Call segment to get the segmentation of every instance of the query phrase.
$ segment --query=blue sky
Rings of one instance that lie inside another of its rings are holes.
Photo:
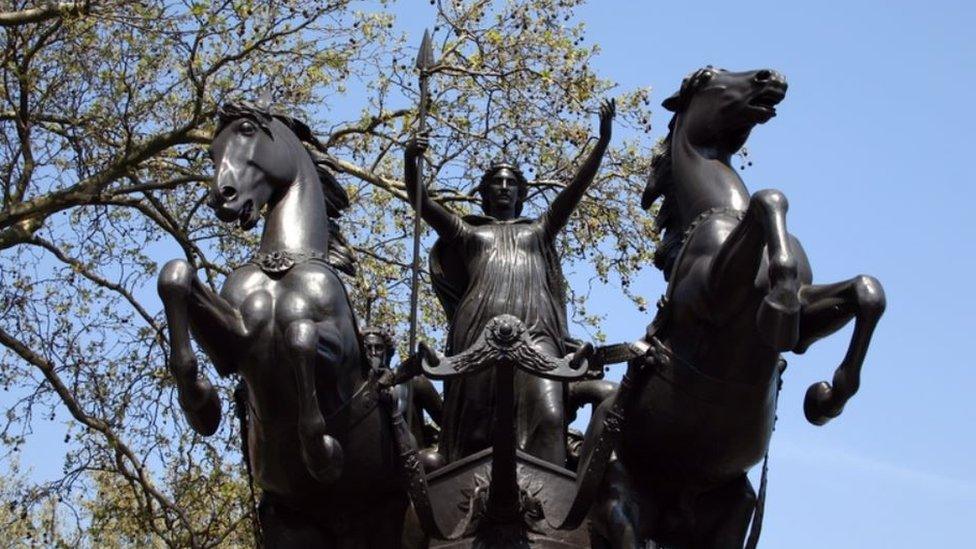
[[[748,146],[754,164],[742,174],[750,190],[777,187],[790,198],[789,229],[803,241],[818,282],[833,282],[866,272],[880,278],[886,289],[889,303],[865,365],[862,388],[840,418],[822,428],[807,424],[802,415],[802,396],[810,383],[829,378],[847,347],[849,328],[799,357],[790,356],[771,453],[769,489],[762,547],[774,548],[877,548],[958,547],[969,543],[970,525],[976,521],[976,472],[973,468],[976,372],[966,344],[974,334],[976,302],[967,277],[976,270],[971,240],[976,234],[973,181],[976,66],[976,7],[970,2],[944,0],[924,2],[861,0],[698,2],[593,0],[578,13],[587,26],[587,42],[602,46],[595,64],[601,75],[619,82],[621,91],[652,84],[654,138],[662,136],[668,116],[659,105],[690,71],[706,64],[737,70],[771,67],[785,73],[791,86],[777,118],[754,132]],[[650,318],[624,302],[617,287],[596,288],[590,311],[607,314],[604,330],[612,342],[635,339]],[[432,8],[423,0],[403,0],[399,26],[418,42],[424,27],[433,21]],[[665,289],[659,273],[651,268],[635,284],[652,300]],[[33,464],[40,476],[61,466],[41,458]]]

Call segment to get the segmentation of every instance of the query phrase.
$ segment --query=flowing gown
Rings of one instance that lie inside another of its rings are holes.
[[[463,221],[458,217],[453,230],[441,235],[431,254],[431,270],[435,287],[449,319],[448,352],[454,354],[465,350],[477,340],[488,321],[500,314],[510,314],[524,321],[531,339],[540,351],[557,357],[566,354],[567,331],[563,279],[555,249],[541,221],[524,219],[501,221],[480,216],[467,216]],[[564,384],[516,371],[516,431],[519,448],[561,466],[565,462]],[[495,382],[494,372],[489,370],[447,383],[441,451],[450,462],[490,446]]]

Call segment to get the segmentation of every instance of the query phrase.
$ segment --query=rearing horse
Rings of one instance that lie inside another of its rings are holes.
[[[220,419],[220,405],[215,389],[197,366],[190,341],[191,332],[222,376],[238,374],[246,381],[248,417],[246,437],[254,480],[264,491],[259,513],[266,547],[322,547],[397,548],[407,499],[400,478],[388,411],[376,405],[376,392],[366,367],[356,319],[344,286],[332,264],[342,259],[342,244],[332,219],[349,203],[344,191],[327,170],[316,165],[303,143],[317,143],[305,123],[246,103],[223,104],[211,152],[216,167],[209,204],[221,220],[252,229],[268,207],[259,253],[228,276],[219,296],[198,280],[188,262],[174,259],[164,266],[157,282],[166,313],[171,347],[169,365],[177,383],[180,403],[191,426],[204,436],[216,432]]]
[[[779,190],[764,190],[751,195],[731,165],[731,158],[744,144],[754,126],[772,118],[788,87],[785,78],[775,71],[730,72],[709,67],[695,72],[662,105],[674,113],[667,138],[652,160],[652,172],[641,202],[646,209],[663,196],[656,222],[665,234],[654,261],[670,284],[644,342],[653,350],[643,369],[632,366],[624,383],[633,397],[619,404],[623,419],[616,461],[607,471],[603,500],[593,513],[600,537],[613,548],[634,548],[648,538],[672,548],[741,549],[757,499],[745,473],[766,454],[774,422],[783,351],[802,353],[814,342],[833,333],[853,319],[855,324],[850,346],[831,383],[819,382],[808,389],[803,407],[808,421],[820,426],[838,415],[859,386],[860,370],[874,329],[885,307],[884,292],[878,280],[864,275],[842,282],[816,286],[803,248],[786,230],[787,200]],[[613,400],[602,404],[590,426],[603,424]]]

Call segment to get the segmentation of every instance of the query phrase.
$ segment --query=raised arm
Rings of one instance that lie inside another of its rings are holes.
[[[420,136],[409,141],[405,150],[404,164],[405,168],[404,179],[411,207],[416,208],[418,185],[421,195],[421,215],[425,222],[429,225],[443,238],[454,238],[460,235],[463,231],[465,224],[461,218],[429,197],[426,187],[418,184],[418,160],[428,148],[428,138]]]
[[[611,139],[612,121],[615,115],[615,100],[603,101],[600,110],[600,135],[597,143],[585,160],[571,182],[556,196],[542,220],[547,238],[553,239],[566,224],[593,180],[599,168],[603,156],[606,151]]]

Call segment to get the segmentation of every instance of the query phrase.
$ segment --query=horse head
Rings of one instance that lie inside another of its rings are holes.
[[[735,72],[709,67],[705,67],[694,72],[683,80],[680,90],[663,102],[665,108],[676,113],[675,118],[679,118],[683,130],[693,145],[716,147],[731,154],[740,149],[745,142],[752,128],[769,120],[776,115],[776,106],[784,99],[788,85],[783,75],[770,69]]]
[[[246,102],[231,102],[221,106],[218,112],[218,128],[212,143],[211,154],[216,170],[211,190],[209,205],[223,222],[238,221],[243,229],[253,228],[259,220],[263,207],[296,179],[300,163],[299,154],[308,155],[296,133],[312,134],[306,125],[292,118],[272,114],[266,110]]]
[[[733,72],[708,66],[697,70],[684,79],[679,90],[661,104],[674,114],[669,124],[669,132],[651,158],[651,172],[642,196],[642,208],[649,209],[658,198],[665,197],[655,220],[656,229],[665,233],[655,257],[655,265],[664,271],[668,280],[671,264],[682,243],[682,235],[694,218],[704,210],[718,206],[735,206],[735,196],[742,202],[748,197],[745,187],[730,167],[727,177],[705,177],[697,170],[684,173],[684,180],[679,181],[674,165],[685,157],[673,154],[675,142],[680,142],[691,147],[678,147],[680,151],[695,150],[697,155],[720,160],[724,163],[745,144],[752,128],[769,120],[776,114],[775,106],[784,99],[787,86],[785,77],[778,72],[768,69],[739,72]],[[702,182],[711,182],[715,188],[701,187]],[[720,164],[708,162],[707,167],[712,170]],[[684,196],[679,198],[679,188],[684,188]]]

